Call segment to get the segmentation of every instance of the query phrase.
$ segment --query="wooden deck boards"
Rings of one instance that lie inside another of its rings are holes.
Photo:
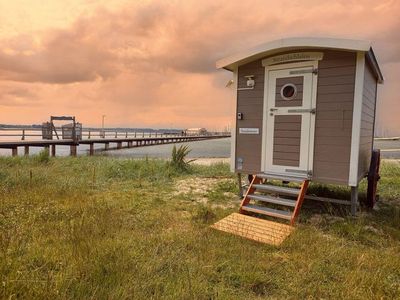
[[[224,232],[230,233],[249,239],[259,242],[278,246],[289,236],[294,229],[294,227],[287,225],[275,222],[257,218],[237,213],[233,213],[211,226],[211,227]]]

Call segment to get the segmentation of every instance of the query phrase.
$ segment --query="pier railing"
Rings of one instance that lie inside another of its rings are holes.
[[[185,135],[180,132],[152,131],[140,131],[132,129],[127,130],[121,129],[113,129],[105,128],[107,129],[95,128],[82,128],[82,139],[101,138],[118,138],[122,137],[126,138],[135,137],[166,137],[170,136]],[[42,138],[42,128],[38,127],[28,127],[24,128],[20,127],[0,127],[0,141],[2,137],[13,137],[20,140],[25,140],[31,138]],[[62,127],[56,127],[57,132],[62,132]],[[53,139],[55,136],[53,133]]]
[[[53,135],[51,139],[44,139],[40,127],[32,128],[23,128],[19,127],[13,128],[0,128],[0,149],[11,149],[14,156],[18,155],[18,148],[23,146],[25,155],[29,155],[29,147],[43,147],[51,150],[51,155],[56,156],[56,146],[69,146],[71,155],[75,156],[77,153],[77,146],[82,145],[89,145],[89,155],[93,155],[95,151],[94,144],[103,144],[104,148],[102,151],[112,150],[109,145],[112,143],[117,145],[115,149],[123,149],[123,142],[126,148],[150,146],[160,144],[165,144],[196,141],[211,139],[225,138],[230,136],[230,134],[224,133],[210,133],[199,135],[186,135],[183,131],[165,132],[156,131],[150,132],[131,130],[100,129],[92,128],[82,129],[82,137],[79,139],[63,139]],[[13,140],[7,139],[2,139],[1,137],[18,137]]]

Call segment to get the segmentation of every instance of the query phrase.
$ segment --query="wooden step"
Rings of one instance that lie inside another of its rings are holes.
[[[247,204],[249,205],[243,206],[241,208],[242,210],[255,213],[266,215],[268,216],[280,218],[290,220],[292,216],[292,212],[264,207],[253,205]]]
[[[271,185],[269,184],[253,184],[253,188],[254,187],[257,189],[255,190],[260,190],[270,192],[281,194],[296,196],[298,195],[300,190],[299,189],[284,187]]]
[[[291,226],[271,221],[257,218],[250,216],[237,213],[233,213],[211,226],[213,228],[225,232],[233,234],[252,240],[277,246],[281,244],[291,233],[295,229]]]
[[[308,179],[303,177],[287,176],[277,175],[273,174],[261,173],[259,174],[256,175],[256,176],[263,179],[278,180],[282,181],[293,182],[301,183],[305,180],[307,180]]]
[[[292,207],[295,207],[296,203],[296,201],[288,199],[278,198],[280,197],[273,197],[264,195],[260,195],[250,194],[248,196],[250,199],[264,202],[269,203],[275,204]]]

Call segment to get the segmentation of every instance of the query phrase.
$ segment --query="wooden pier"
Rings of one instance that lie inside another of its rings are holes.
[[[116,137],[110,138],[106,137],[102,138],[91,138],[83,139],[78,141],[62,139],[56,140],[30,140],[8,141],[4,141],[0,142],[0,148],[7,149],[11,149],[13,156],[18,156],[18,147],[23,147],[25,155],[29,155],[29,151],[30,147],[42,147],[49,150],[50,154],[55,157],[56,153],[56,146],[70,146],[70,156],[77,156],[77,147],[80,145],[89,145],[89,155],[93,155],[95,151],[94,144],[104,144],[103,152],[104,151],[110,150],[110,144],[116,144],[116,149],[142,147],[154,145],[187,142],[225,138],[230,137],[230,134],[219,134],[207,135],[191,136],[169,135],[165,136],[161,135],[151,137],[137,137],[137,135],[129,137],[127,133],[124,137]]]

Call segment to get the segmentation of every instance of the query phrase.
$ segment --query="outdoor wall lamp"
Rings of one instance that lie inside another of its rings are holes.
[[[247,79],[246,83],[247,87],[239,88],[237,89],[240,90],[249,90],[254,89],[255,84],[254,75],[245,75],[247,76],[243,76]]]

